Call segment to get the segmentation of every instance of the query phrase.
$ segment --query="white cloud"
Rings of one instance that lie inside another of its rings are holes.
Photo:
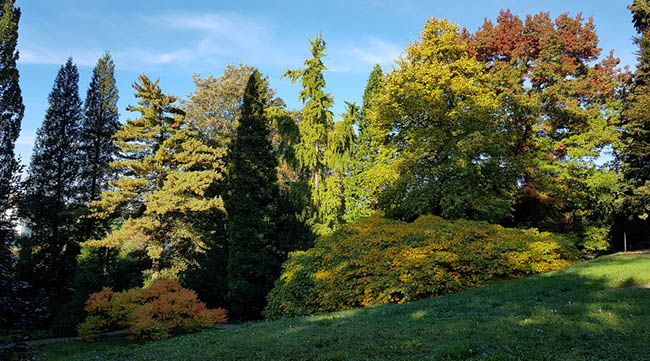
[[[401,46],[375,38],[370,38],[363,47],[355,47],[351,49],[353,55],[360,61],[367,64],[379,64],[385,67],[393,65],[394,60],[398,58],[402,50]]]
[[[237,61],[252,62],[262,65],[279,65],[288,61],[287,52],[277,46],[280,42],[276,37],[275,32],[271,25],[263,19],[227,13],[197,14],[165,14],[153,16],[143,16],[136,21],[131,20],[128,24],[122,24],[129,33],[147,36],[155,34],[162,39],[169,38],[170,42],[158,41],[151,43],[137,43],[139,37],[117,39],[118,47],[98,43],[94,50],[86,50],[93,46],[77,47],[73,44],[56,44],[48,45],[29,43],[20,45],[20,62],[24,64],[63,64],[70,55],[78,66],[94,66],[106,49],[110,49],[118,68],[141,71],[145,66],[176,65],[187,65],[196,63],[225,62]]]
[[[72,57],[74,62],[79,66],[94,66],[103,53],[103,51],[72,49],[65,52],[34,44],[29,43],[27,44],[19,44],[18,50],[20,51],[19,63],[24,64],[36,64],[57,65],[61,65],[65,63],[69,57]]]
[[[353,43],[348,42],[340,45],[334,42],[332,43],[331,56],[325,61],[329,71],[336,72],[368,72],[375,64],[379,64],[387,71],[394,63],[394,61],[401,55],[402,47],[396,44],[380,39],[373,37],[368,37],[356,41]]]

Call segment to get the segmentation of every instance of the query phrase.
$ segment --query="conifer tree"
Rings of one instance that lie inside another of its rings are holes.
[[[81,127],[82,134],[80,148],[83,161],[80,171],[80,192],[85,202],[97,200],[102,191],[106,189],[110,174],[110,168],[109,163],[116,157],[118,150],[111,137],[116,133],[120,125],[117,106],[118,96],[114,74],[115,67],[111,55],[107,52],[99,59],[93,73],[85,102],[84,115]]]
[[[19,265],[22,276],[33,283],[35,289],[51,290],[56,293],[61,292],[71,282],[78,246],[74,237],[77,216],[75,211],[79,205],[77,181],[80,164],[78,154],[79,127],[82,114],[82,105],[78,92],[78,70],[69,58],[58,72],[53,89],[49,96],[49,104],[43,124],[38,131],[25,185],[26,195],[21,210],[29,225],[30,235],[22,245]]]
[[[86,247],[101,247],[119,249],[121,254],[142,259],[141,253],[145,254],[144,260],[152,266],[144,271],[145,280],[149,281],[164,277],[176,277],[193,263],[196,256],[204,247],[203,239],[213,230],[201,223],[207,212],[223,212],[223,201],[217,196],[210,196],[209,188],[223,176],[223,150],[215,149],[201,142],[195,129],[187,124],[183,111],[176,106],[176,97],[164,94],[157,83],[142,75],[134,85],[139,106],[132,106],[126,109],[141,113],[140,118],[127,121],[114,136],[121,151],[121,158],[110,165],[124,175],[116,181],[109,181],[111,189],[102,193],[101,199],[91,204],[96,217],[119,217],[124,220],[119,227],[102,239],[86,242]]]
[[[635,43],[639,46],[638,57],[638,63],[634,77],[633,89],[628,96],[625,108],[623,112],[623,132],[622,136],[623,146],[621,153],[623,177],[623,195],[619,201],[622,213],[629,218],[625,231],[629,232],[631,227],[636,226],[646,233],[650,214],[650,3],[646,0],[635,0],[629,8],[632,13],[634,26],[639,34],[635,39]],[[650,243],[650,238],[645,240]]]
[[[375,65],[369,76],[363,97],[363,103],[360,112],[358,124],[358,135],[350,167],[350,176],[346,178],[346,213],[344,217],[347,222],[351,222],[360,218],[366,217],[371,214],[376,205],[377,197],[376,185],[372,185],[375,178],[368,174],[373,167],[378,149],[377,141],[373,135],[371,129],[371,123],[370,112],[373,106],[373,97],[381,90],[381,82],[383,78],[383,73],[380,65]]]
[[[298,124],[300,132],[300,141],[295,147],[295,154],[303,175],[309,177],[312,201],[315,208],[312,221],[316,233],[326,233],[336,228],[341,221],[344,209],[342,191],[340,182],[327,180],[331,173],[331,162],[336,160],[327,157],[336,153],[328,150],[328,145],[333,141],[330,134],[334,129],[333,115],[330,109],[334,103],[332,95],[325,92],[325,83],[323,72],[327,69],[322,60],[325,55],[326,44],[322,36],[318,35],[314,40],[310,40],[312,58],[305,60],[305,68],[292,70],[288,70],[283,76],[289,77],[293,84],[300,79],[302,87],[299,98],[305,105],[302,111],[302,119]]]
[[[278,274],[281,261],[277,256],[276,246],[270,237],[275,231],[276,198],[278,197],[277,174],[276,170],[278,163],[271,142],[268,119],[265,113],[266,87],[258,71],[254,71],[250,77],[245,90],[239,123],[235,136],[229,148],[228,185],[229,192],[225,204],[228,220],[229,253],[227,266],[229,294],[232,314],[246,318],[258,316],[265,305],[265,297],[272,287],[274,280]]]
[[[16,320],[20,303],[15,297],[18,285],[13,279],[13,269],[15,258],[10,249],[15,240],[15,235],[14,231],[16,211],[20,196],[20,178],[21,166],[14,153],[15,143],[20,131],[24,110],[19,82],[19,75],[16,65],[18,54],[16,50],[18,35],[18,24],[20,17],[20,9],[14,7],[14,0],[0,1],[0,326],[8,326]]]

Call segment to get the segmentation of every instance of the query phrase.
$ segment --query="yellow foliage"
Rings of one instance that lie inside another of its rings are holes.
[[[284,266],[284,271],[268,298],[269,303],[265,311],[267,317],[291,316],[360,307],[374,302],[392,290],[407,287],[407,302],[459,291],[466,288],[483,286],[491,282],[560,269],[577,261],[577,251],[563,236],[532,230],[511,229],[483,222],[467,221],[449,221],[433,216],[424,216],[411,223],[385,219],[380,213],[344,227],[328,236],[319,239],[313,249],[292,253]]]

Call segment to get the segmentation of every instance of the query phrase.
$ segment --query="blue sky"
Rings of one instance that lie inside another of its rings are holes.
[[[166,93],[184,97],[193,90],[192,73],[220,76],[226,64],[244,63],[255,66],[268,75],[272,86],[291,108],[299,109],[298,95],[299,87],[280,77],[286,69],[300,67],[309,54],[308,40],[321,31],[328,45],[326,64],[330,70],[326,73],[327,89],[334,95],[336,104],[333,110],[337,115],[344,111],[344,100],[360,102],[369,72],[377,62],[386,70],[391,70],[392,62],[411,40],[415,40],[428,17],[448,18],[473,31],[487,18],[494,20],[501,9],[509,8],[518,15],[548,11],[553,17],[568,11],[572,15],[582,12],[585,17],[593,16],[604,55],[612,48],[625,65],[634,65],[636,49],[631,39],[635,35],[627,5],[632,1],[606,0],[485,0],[427,1],[405,0],[291,1],[143,0],[17,0],[16,5],[22,8],[18,46],[20,53],[20,83],[26,108],[21,133],[16,148],[26,165],[29,161],[36,131],[41,124],[47,107],[47,98],[59,67],[71,56],[80,69],[80,97],[85,97],[93,67],[105,50],[110,51],[116,64],[116,78],[120,96],[119,106],[122,122],[131,116],[124,107],[135,102],[131,85],[142,72],[152,78],[160,78],[160,84]]]

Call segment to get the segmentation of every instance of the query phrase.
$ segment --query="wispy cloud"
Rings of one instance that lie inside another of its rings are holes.
[[[396,44],[385,41],[375,38],[370,38],[366,45],[362,47],[356,47],[352,49],[353,54],[357,57],[357,59],[365,63],[372,64],[379,64],[383,66],[389,66],[393,64],[394,60],[398,58],[401,52],[403,47]]]
[[[21,44],[19,49],[21,53],[20,62],[24,64],[62,64],[70,55],[79,66],[94,66],[98,58],[102,55],[106,48],[110,49],[119,69],[140,70],[145,66],[161,66],[165,65],[186,66],[198,63],[249,62],[261,65],[278,65],[289,61],[286,49],[279,48],[277,44],[282,44],[270,23],[263,18],[244,16],[232,13],[193,14],[175,14],[144,15],[139,17],[137,22],[132,19],[126,24],[118,24],[130,33],[148,36],[155,34],[161,39],[169,39],[169,41],[141,41],[138,36],[123,38],[121,43],[113,44],[98,44],[76,48],[71,43],[64,46],[57,44],[48,45],[32,43]]]
[[[36,64],[59,65],[64,64],[69,57],[72,57],[75,63],[80,66],[92,66],[96,64],[97,60],[103,53],[103,51],[85,50],[78,49],[62,50],[50,48],[45,46],[28,43],[26,44],[19,44],[19,50],[20,54],[19,63],[26,64]]]
[[[331,57],[325,61],[329,70],[335,72],[366,72],[377,63],[387,70],[393,65],[395,60],[400,56],[403,47],[394,43],[373,37],[369,37],[357,40],[353,43],[338,45],[334,42],[331,51]]]

